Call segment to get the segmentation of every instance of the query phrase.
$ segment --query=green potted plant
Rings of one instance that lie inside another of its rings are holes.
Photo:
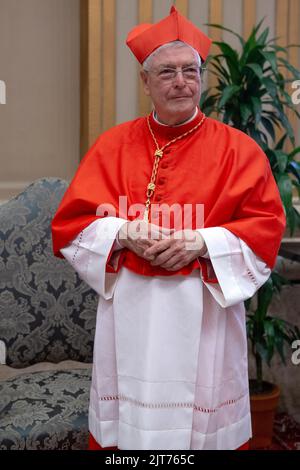
[[[227,42],[214,42],[220,51],[207,59],[208,71],[216,77],[216,85],[207,89],[202,95],[200,105],[203,112],[207,115],[214,114],[218,119],[241,130],[251,136],[261,147],[269,159],[273,174],[277,183],[285,210],[290,236],[300,227],[300,215],[293,203],[293,194],[300,196],[300,165],[295,158],[300,151],[300,146],[288,152],[286,148],[288,141],[295,147],[295,137],[289,118],[288,108],[300,119],[299,115],[289,93],[292,82],[300,78],[300,72],[289,63],[287,56],[288,49],[277,46],[274,39],[269,39],[269,28],[260,32],[262,20],[252,31],[247,41],[236,33],[219,25],[209,25],[217,28],[228,31],[238,38],[241,45],[240,52],[232,48]],[[275,384],[268,384],[263,378],[263,363],[270,365],[273,357],[277,351],[285,364],[284,346],[289,345],[300,336],[299,329],[282,319],[271,316],[268,312],[273,295],[280,292],[281,286],[288,282],[274,270],[269,279],[259,290],[255,298],[246,302],[247,313],[247,333],[256,366],[256,377],[250,381],[250,393],[253,433],[252,448],[264,447],[271,443],[274,412],[278,402],[279,390]],[[257,421],[262,418],[262,427]]]
[[[277,407],[279,398],[279,387],[276,385],[263,380],[263,365],[264,363],[271,367],[271,362],[275,353],[278,353],[283,364],[286,364],[286,350],[285,346],[291,346],[295,339],[300,338],[300,332],[298,327],[293,325],[281,318],[273,316],[268,312],[270,304],[274,294],[280,293],[282,285],[289,283],[275,271],[273,271],[269,279],[259,290],[255,299],[249,299],[246,303],[247,313],[247,333],[251,348],[251,352],[255,360],[256,374],[255,378],[250,380],[250,394],[253,436],[251,443],[251,448],[262,448],[267,447],[271,444],[274,416],[275,411]]]

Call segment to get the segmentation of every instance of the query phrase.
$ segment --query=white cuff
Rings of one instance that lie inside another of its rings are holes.
[[[220,305],[224,308],[236,304],[253,296],[260,286],[264,284],[270,275],[271,271],[263,261],[255,255],[245,242],[223,227],[213,227],[198,230],[204,238],[208,251],[211,264],[218,282],[219,283],[209,283],[204,281],[209,290]]]
[[[100,295],[107,299],[112,297],[114,290],[116,278],[116,273],[110,273],[106,272],[106,266],[109,255],[115,242],[116,236],[121,226],[128,220],[114,217],[104,217],[93,222],[80,233],[68,246],[60,250],[63,256],[70,262],[81,278],[85,281]]]

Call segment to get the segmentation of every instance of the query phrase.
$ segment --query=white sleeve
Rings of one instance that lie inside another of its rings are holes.
[[[245,242],[228,230],[222,227],[214,227],[210,228],[198,229],[205,241],[208,250],[208,254],[205,261],[211,272],[210,277],[216,278],[217,282],[208,282],[202,278],[203,281],[217,302],[224,308],[237,304],[253,296],[258,289],[265,283],[271,274],[271,270],[263,260],[256,255]]]
[[[93,222],[88,226],[70,243],[67,246],[60,250],[64,257],[73,267],[81,278],[100,295],[106,299],[112,298],[117,277],[117,273],[110,272],[106,272],[106,267],[109,257],[114,250],[119,248],[116,245],[116,236],[120,228],[127,220],[115,217],[104,217]],[[114,267],[116,266],[120,255],[120,250],[113,254],[113,258]]]

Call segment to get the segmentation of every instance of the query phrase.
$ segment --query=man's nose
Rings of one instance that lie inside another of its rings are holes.
[[[184,73],[180,70],[178,70],[175,77],[174,82],[174,84],[178,87],[184,87],[185,85],[185,80],[183,74]]]

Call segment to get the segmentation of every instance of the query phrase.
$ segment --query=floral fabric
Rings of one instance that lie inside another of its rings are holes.
[[[88,409],[91,369],[79,369],[78,370],[41,372],[21,375],[15,378],[0,382],[0,450],[83,450],[88,448]]]
[[[13,367],[23,367],[43,361],[58,362],[67,359],[84,362],[92,362],[92,357],[97,301],[97,294],[82,281],[65,260],[59,259],[53,256],[50,223],[67,187],[67,182],[55,178],[37,180],[18,196],[0,206],[0,340],[4,341],[7,349],[7,364]]]
[[[95,325],[98,295],[80,279],[73,269],[65,260],[55,258],[52,251],[51,228],[51,221],[67,187],[67,182],[56,178],[44,178],[35,182],[14,198],[0,206],[0,340],[4,342],[7,351],[6,364],[11,367],[20,369],[32,365],[46,362],[57,363],[68,360],[84,363],[92,362]],[[37,372],[25,372],[13,378],[0,380],[0,450],[14,449],[86,449],[88,445],[88,411],[91,371],[83,364],[83,368]]]

